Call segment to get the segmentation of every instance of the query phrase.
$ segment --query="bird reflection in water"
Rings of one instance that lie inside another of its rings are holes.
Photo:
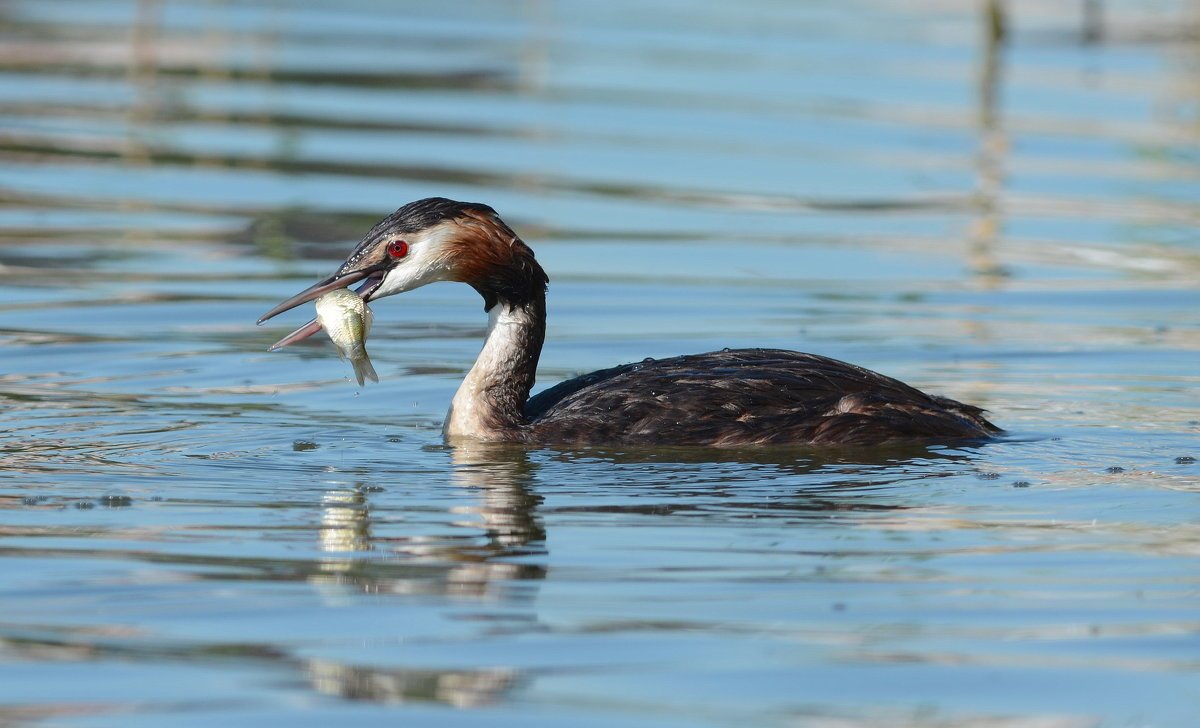
[[[323,494],[319,548],[332,556],[321,561],[320,574],[313,575],[312,582],[323,581],[322,576],[336,575],[338,585],[352,584],[371,591],[391,593],[440,593],[486,597],[506,581],[543,578],[545,565],[513,562],[515,558],[545,556],[545,529],[536,510],[542,500],[530,490],[534,467],[524,447],[493,443],[467,443],[450,449],[454,483],[478,498],[474,504],[452,507],[450,513],[464,517],[451,522],[450,526],[482,533],[482,537],[464,533],[415,534],[391,537],[373,536],[369,494],[373,486],[360,483],[355,488],[330,490]],[[384,561],[366,561],[345,557],[348,553],[384,550],[401,558]]]
[[[460,517],[453,525],[474,532],[482,531],[482,538],[457,535],[412,536],[388,545],[392,550],[410,557],[412,563],[440,565],[447,568],[443,581],[444,593],[459,596],[510,600],[516,598],[512,585],[545,578],[544,558],[538,563],[528,563],[528,557],[546,557],[545,528],[536,510],[543,500],[531,491],[534,468],[524,447],[505,444],[472,442],[450,448],[453,482],[467,493],[477,496],[476,503],[451,507],[450,512]]]
[[[482,538],[459,535],[414,535],[389,538],[373,535],[369,485],[331,490],[323,496],[319,548],[329,555],[309,579],[329,600],[337,601],[355,598],[345,590],[349,584],[357,592],[397,595],[409,594],[440,595],[449,599],[531,604],[536,592],[527,586],[546,576],[545,558],[529,564],[529,557],[546,557],[545,530],[537,509],[542,499],[531,492],[534,468],[524,448],[497,444],[473,443],[449,449],[454,483],[478,498],[475,503],[450,509],[462,519],[451,522],[452,527],[482,532]],[[374,668],[315,658],[303,660],[303,670],[311,686],[320,693],[353,700],[387,703],[433,702],[463,708],[492,704],[525,681],[522,671],[502,666],[473,669]],[[380,560],[349,559],[346,555],[366,551],[387,552],[391,558]]]
[[[554,512],[639,513],[667,516],[684,511],[702,511],[714,518],[736,518],[748,513],[801,527],[809,521],[828,525],[830,517],[844,517],[850,525],[873,519],[873,528],[918,529],[930,514],[912,499],[891,498],[888,485],[909,478],[907,464],[920,461],[922,477],[952,476],[977,467],[977,454],[969,450],[936,452],[916,445],[837,453],[825,449],[739,450],[670,449],[569,452],[528,451],[523,445],[466,442],[446,449],[461,505],[449,509],[448,532],[383,536],[396,525],[381,523],[372,531],[370,487],[331,491],[324,500],[320,540],[329,558],[315,579],[343,599],[362,598],[345,590],[347,583],[370,594],[439,596],[447,606],[462,602],[504,605],[504,615],[482,615],[486,621],[512,619],[514,610],[523,624],[537,621],[534,605],[538,587],[549,571],[542,498],[533,491],[538,467],[572,467],[605,468],[607,485],[637,490],[647,502],[627,503],[627,498],[576,505],[557,504]],[[315,691],[347,699],[384,703],[431,702],[465,709],[503,701],[536,677],[530,671],[506,665],[459,666],[441,670],[424,665],[379,668],[314,658],[303,660],[304,675]],[[750,471],[755,482],[780,480],[767,491],[739,482],[738,475]],[[356,558],[347,554],[366,551],[385,558]]]

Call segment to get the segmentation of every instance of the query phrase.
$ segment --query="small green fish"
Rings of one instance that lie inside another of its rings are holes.
[[[365,377],[377,383],[378,378],[365,347],[365,342],[371,328],[373,313],[362,298],[352,291],[344,288],[332,291],[315,299],[317,319],[339,351],[339,355],[352,363],[355,375],[360,386],[365,384]]]

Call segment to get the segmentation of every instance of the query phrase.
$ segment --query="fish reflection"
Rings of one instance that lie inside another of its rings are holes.
[[[355,667],[331,661],[313,660],[306,664],[305,669],[314,688],[321,693],[351,700],[388,703],[435,702],[459,708],[480,707],[497,701],[498,697],[512,690],[523,678],[518,670],[504,668],[469,670],[377,669]]]
[[[320,547],[322,551],[333,553],[354,552],[366,551],[370,549],[370,514],[367,508],[366,493],[356,490],[327,491],[322,498],[321,526],[319,530]]]

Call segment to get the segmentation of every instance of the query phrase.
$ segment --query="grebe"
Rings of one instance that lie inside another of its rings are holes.
[[[530,249],[488,205],[431,197],[409,203],[373,226],[335,274],[268,310],[258,324],[327,292],[362,282],[357,291],[368,302],[438,281],[466,282],[482,295],[489,318],[486,340],[477,359],[454,396],[443,428],[445,439],[470,438],[487,441],[562,444],[742,446],[772,444],[867,445],[916,440],[983,439],[1001,432],[977,407],[926,394],[899,381],[860,367],[818,355],[771,349],[724,350],[628,364],[576,377],[528,398],[545,337],[547,276]],[[272,351],[304,338],[321,328],[315,319],[275,344]]]

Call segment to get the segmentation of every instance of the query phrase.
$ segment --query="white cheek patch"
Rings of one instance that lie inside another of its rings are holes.
[[[444,223],[427,230],[409,239],[409,254],[386,273],[384,279],[370,298],[375,299],[409,291],[434,282],[449,280],[452,270],[450,263],[447,244],[453,232],[452,224]]]

